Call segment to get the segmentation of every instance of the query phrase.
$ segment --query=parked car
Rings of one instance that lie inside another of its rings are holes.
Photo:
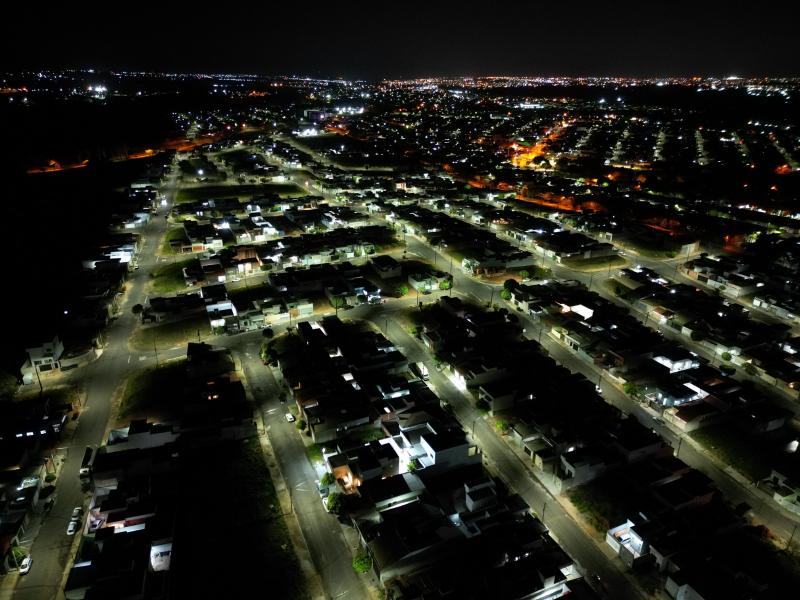
[[[30,555],[27,555],[19,565],[19,571],[20,575],[26,574],[30,571],[32,564],[32,559]]]
[[[83,508],[79,506],[74,508],[71,517],[74,520],[78,519],[82,514],[83,512]]]
[[[69,522],[69,524],[67,530],[67,535],[71,535],[70,536],[75,534],[79,527],[79,522],[74,519]]]
[[[422,362],[415,362],[410,364],[410,369],[413,374],[423,381],[429,380],[429,371],[426,365]]]
[[[320,495],[321,499],[325,500],[329,494],[329,490],[328,486],[323,486],[319,480],[317,480],[316,483],[319,495]]]
[[[295,418],[293,414],[291,413],[286,413],[285,416],[286,421],[290,423],[295,421]]]

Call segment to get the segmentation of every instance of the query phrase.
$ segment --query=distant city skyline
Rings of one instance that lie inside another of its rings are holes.
[[[376,6],[359,2],[340,5],[305,3],[302,11],[293,5],[250,7],[234,12],[220,7],[209,13],[193,7],[155,5],[111,19],[102,14],[83,14],[65,7],[50,8],[44,21],[39,6],[23,7],[16,28],[2,36],[7,70],[62,67],[207,73],[238,73],[338,77],[369,80],[437,76],[518,75],[587,76],[591,75],[667,77],[692,75],[787,76],[800,74],[796,26],[788,16],[790,3],[777,1],[763,7],[743,2],[665,2],[633,3],[626,0],[607,6],[573,4],[509,3],[489,8],[440,3],[433,7],[420,2]]]

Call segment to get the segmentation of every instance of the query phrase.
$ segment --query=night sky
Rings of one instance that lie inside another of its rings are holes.
[[[244,8],[240,3],[215,3],[207,10],[198,3],[168,2],[107,3],[103,11],[86,4],[62,3],[56,8],[33,2],[14,6],[23,11],[18,18],[6,20],[1,42],[5,68],[84,67],[190,72],[238,72],[374,79],[431,75],[494,74],[573,75],[800,75],[797,21],[790,17],[792,2],[694,1],[486,2],[393,1],[333,2],[261,2]]]

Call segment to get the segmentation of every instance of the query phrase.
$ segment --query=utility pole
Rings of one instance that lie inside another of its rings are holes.
[[[450,279],[450,286],[448,291],[448,295],[452,297],[452,290],[454,286],[453,267],[453,259],[451,256],[450,261],[450,273],[449,271]]]
[[[43,387],[39,371],[39,367],[30,356],[29,353],[29,358],[32,366],[36,374],[39,387],[39,394],[41,398],[43,391]]]
[[[492,308],[493,306],[493,302],[494,288],[493,286],[489,289],[491,289],[491,293],[490,298],[489,308]]]
[[[788,551],[790,548],[795,534],[798,526],[794,525],[792,532],[789,539],[787,543],[786,550]]]
[[[158,354],[157,351],[156,341],[154,338],[153,342],[153,346],[155,355],[156,365],[158,368],[159,364]]]
[[[690,254],[691,246],[687,245],[686,260],[687,261],[688,261]],[[677,275],[681,260],[678,260],[676,263],[675,269],[675,273],[677,277]]]

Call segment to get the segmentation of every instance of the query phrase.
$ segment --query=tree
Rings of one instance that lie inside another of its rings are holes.
[[[690,337],[693,341],[697,342],[702,341],[705,337],[704,333],[698,330],[696,330],[691,332]]]
[[[301,431],[304,431],[307,427],[307,422],[303,419],[299,419],[296,424],[296,428]]]
[[[18,546],[14,546],[12,549],[13,557],[18,566],[27,556],[27,555],[24,549]]]
[[[529,278],[530,274],[528,270],[522,269],[524,270],[520,270],[518,274],[519,274],[520,278],[524,280]]]
[[[508,301],[511,299],[511,292],[507,289],[502,289],[499,295],[502,299]]]
[[[352,566],[356,573],[367,573],[372,567],[372,559],[369,553],[365,549],[361,549],[354,557],[352,561]]]
[[[512,290],[517,287],[518,283],[515,279],[508,279],[504,282],[503,286],[503,289],[508,291]]]
[[[495,422],[495,428],[498,433],[504,434],[508,432],[511,428],[511,424],[508,422],[498,418]]]
[[[643,393],[644,389],[641,385],[633,382],[626,382],[623,386],[623,391],[627,394],[632,397],[637,398]]]
[[[729,352],[723,352],[721,355],[721,359],[726,362],[728,362],[731,360],[732,356]]]
[[[452,280],[448,279],[445,279],[439,282],[439,289],[442,290],[448,290],[452,288]]]
[[[420,466],[419,461],[416,459],[412,459],[408,464],[408,470],[410,473],[414,473],[415,471],[419,470]]]
[[[332,513],[339,515],[343,513],[345,508],[345,499],[343,494],[338,492],[333,492],[327,497],[326,504],[327,510]]]
[[[330,472],[325,472],[321,478],[320,483],[321,485],[326,487],[334,484],[335,480],[333,476]]]
[[[141,304],[135,304],[132,308],[132,312],[134,315],[138,315],[142,313],[143,311],[143,305]]]
[[[330,300],[330,304],[335,310],[338,317],[338,310],[342,308],[347,305],[345,298],[341,296],[333,296]]]
[[[265,338],[270,339],[274,337],[274,332],[272,328],[270,327],[266,327],[266,328],[262,330],[262,334]]]
[[[408,286],[404,284],[399,284],[395,289],[395,293],[398,297],[402,297],[408,294],[409,290]]]

